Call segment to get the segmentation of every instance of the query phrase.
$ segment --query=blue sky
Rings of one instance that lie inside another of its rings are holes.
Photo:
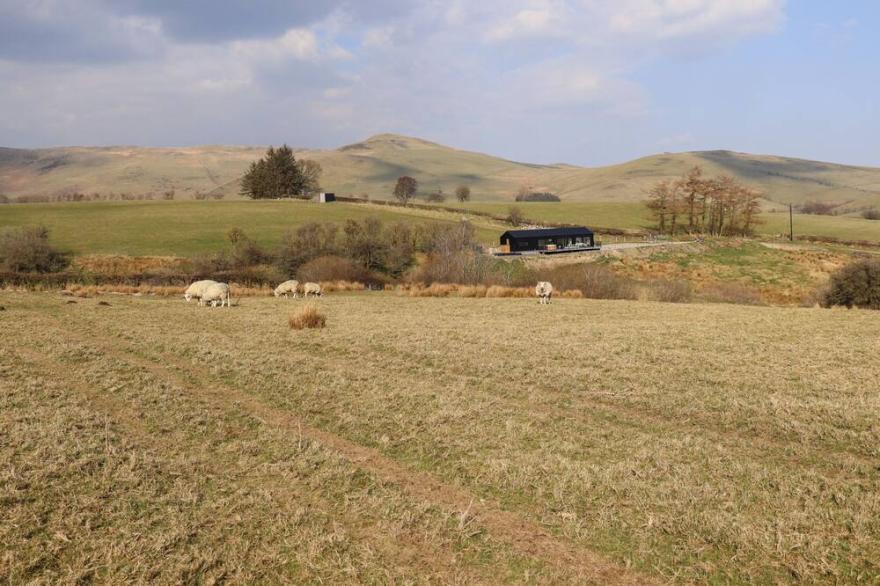
[[[878,101],[880,42],[874,33],[880,23],[880,3],[871,1],[769,0],[355,0],[189,0],[0,0],[0,146],[21,146],[134,144],[156,146],[211,144],[280,144],[330,149],[381,132],[396,132],[525,161],[604,165],[664,151],[726,149],[880,166]]]

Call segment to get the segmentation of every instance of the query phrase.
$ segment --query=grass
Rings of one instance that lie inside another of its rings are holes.
[[[458,207],[505,216],[511,206],[518,206],[527,218],[535,220],[585,225],[591,227],[637,230],[650,229],[654,224],[647,209],[641,202],[566,202],[554,203],[532,202],[513,202],[503,203],[471,202],[466,204],[448,204]],[[800,236],[830,237],[845,240],[860,240],[880,242],[880,222],[849,216],[826,216],[802,214],[794,214],[795,235]],[[760,218],[765,222],[756,228],[760,235],[787,235],[789,230],[788,213],[763,213]]]
[[[308,222],[343,222],[348,219],[363,219],[370,216],[377,217],[386,222],[455,222],[461,218],[453,214],[402,209],[394,207],[339,203],[329,204],[294,201],[143,201],[139,202],[104,202],[4,205],[0,210],[0,227],[40,224],[49,227],[51,241],[58,247],[80,254],[169,255],[189,257],[199,253],[216,251],[229,245],[225,235],[232,227],[238,227],[260,244],[270,246],[277,243],[285,231]],[[498,231],[477,223],[478,236],[487,241],[496,241]]]
[[[9,344],[0,347],[0,425],[7,437],[0,445],[0,579],[4,581],[227,581],[424,582],[705,582],[720,583],[873,582],[880,579],[880,488],[876,334],[880,312],[560,299],[540,307],[531,299],[406,298],[387,293],[330,294],[320,305],[335,327],[292,333],[285,320],[291,304],[272,298],[249,298],[228,312],[199,311],[177,299],[115,297],[111,307],[95,308],[95,298],[68,305],[56,294],[0,293]]]
[[[310,329],[317,329],[324,328],[326,324],[326,315],[320,312],[316,306],[312,305],[305,305],[292,313],[289,317],[288,322],[290,328],[295,330]]]

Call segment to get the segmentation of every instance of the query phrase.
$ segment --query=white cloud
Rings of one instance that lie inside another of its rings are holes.
[[[522,9],[490,26],[486,36],[487,40],[496,42],[528,38],[564,36],[565,32],[564,28],[565,18],[567,10],[564,5],[558,2],[535,2],[532,6]]]
[[[605,13],[610,34],[626,37],[635,37],[645,40],[661,40],[717,36],[724,38],[734,38],[773,31],[780,25],[784,17],[784,0],[621,0]]]
[[[255,60],[281,60],[291,58],[302,60],[309,60],[317,58],[319,54],[318,42],[315,33],[307,29],[290,29],[279,37],[267,40],[234,41],[231,46],[234,54]]]

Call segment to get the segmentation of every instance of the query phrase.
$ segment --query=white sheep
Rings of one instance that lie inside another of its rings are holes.
[[[296,280],[287,280],[279,285],[275,288],[274,293],[275,297],[285,296],[286,298],[291,293],[293,298],[297,297],[299,286],[299,282]]]
[[[536,295],[539,299],[539,304],[550,304],[553,291],[553,287],[551,283],[542,281],[537,283],[535,290]]]
[[[202,305],[210,304],[213,308],[218,306],[223,307],[224,303],[225,303],[227,307],[231,307],[231,297],[229,285],[225,283],[217,283],[215,282],[204,289],[199,304]]]
[[[303,294],[304,298],[308,298],[308,296],[311,292],[314,296],[321,297],[322,295],[322,289],[320,284],[312,282],[306,282],[303,287]]]
[[[193,283],[187,288],[184,294],[184,299],[188,302],[194,298],[198,300],[201,299],[204,290],[210,285],[217,283],[212,280],[201,280]]]

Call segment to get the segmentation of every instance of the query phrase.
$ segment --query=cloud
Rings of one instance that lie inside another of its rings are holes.
[[[562,36],[571,32],[566,30],[565,23],[565,18],[568,11],[563,3],[557,2],[535,2],[531,6],[517,11],[512,15],[497,22],[490,27],[486,35],[487,40],[496,42],[501,41],[508,41],[517,39]]]
[[[784,2],[780,0],[620,0],[606,16],[610,33],[624,37],[636,37],[645,40],[669,40],[713,37],[727,39],[774,31],[784,19]]]
[[[0,0],[0,110],[22,114],[0,119],[0,144],[125,143],[168,144],[287,142],[305,146],[329,146],[357,140],[373,132],[396,131],[489,148],[487,138],[526,126],[545,137],[541,147],[587,134],[592,128],[642,119],[651,113],[651,95],[635,81],[638,68],[659,59],[674,59],[677,46],[699,47],[704,53],[723,43],[774,30],[784,19],[783,0],[465,0],[376,0],[371,2],[284,0],[194,0],[188,3],[169,0]],[[503,149],[512,142],[500,137]]]

